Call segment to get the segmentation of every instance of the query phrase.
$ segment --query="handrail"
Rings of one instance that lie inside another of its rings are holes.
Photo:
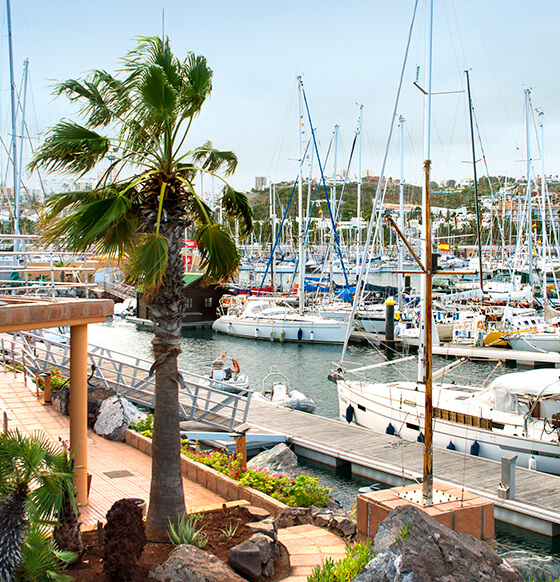
[[[194,373],[180,370],[179,381],[179,403],[182,420],[202,422],[211,426],[232,431],[236,424],[246,423],[252,392],[248,390],[240,390],[232,386],[238,393],[228,392],[215,388],[211,379]],[[100,346],[88,345],[88,363],[92,371],[87,383],[98,388],[112,391],[143,407],[153,409],[155,405],[155,375],[150,374],[151,362],[141,358],[118,352]],[[21,364],[27,373],[34,376],[51,368],[58,368],[64,376],[69,377],[70,369],[70,348],[67,335],[50,331],[46,333],[42,330],[33,332],[18,332],[11,335],[9,350],[3,337],[0,341],[0,346],[5,357],[10,355],[13,361]],[[220,385],[227,385],[227,382],[220,381]]]

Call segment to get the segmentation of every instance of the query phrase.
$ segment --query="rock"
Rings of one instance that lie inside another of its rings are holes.
[[[293,474],[297,467],[297,456],[284,443],[280,443],[268,451],[265,451],[256,456],[247,463],[248,468],[255,469],[261,468],[273,473],[280,473]]]
[[[254,506],[248,505],[249,506],[244,506],[245,510],[249,513],[251,517],[253,522],[257,522],[271,517],[269,512],[262,508]]]
[[[511,551],[500,555],[511,565],[517,569],[525,580],[534,580],[537,582],[552,580],[556,580],[560,578],[560,561],[550,556],[544,557],[522,551]]]
[[[267,518],[267,519],[252,523],[247,523],[245,527],[255,534],[257,533],[261,533],[271,538],[275,543],[277,540],[277,526],[273,518]]]
[[[120,441],[124,441],[124,432],[129,427],[130,422],[139,420],[143,415],[136,406],[121,396],[116,395],[109,398],[103,402],[99,410],[98,416],[94,426],[94,430],[97,434],[110,440]]]
[[[305,508],[287,507],[281,511],[281,512],[276,518],[277,527],[281,528],[290,527],[296,525],[301,525],[305,523],[311,523],[312,519],[309,513],[309,510]]]
[[[353,582],[471,582],[475,579],[479,582],[523,582],[522,576],[485,543],[469,535],[460,534],[442,525],[419,508],[407,505],[394,508],[379,526],[375,537],[372,551],[378,553],[355,578]]]
[[[211,554],[192,545],[180,545],[173,550],[164,564],[155,566],[150,570],[149,579],[158,582],[246,582],[246,580],[238,575],[227,565]]]
[[[69,388],[62,388],[57,390],[53,390],[51,393],[51,401],[54,408],[61,414],[67,416],[69,415],[69,396],[70,392]]]
[[[274,560],[275,554],[275,544],[271,537],[261,533],[255,533],[248,541],[253,543],[258,546],[260,553],[261,559],[261,563],[263,566],[269,562]]]
[[[256,580],[262,575],[262,565],[260,549],[258,545],[250,541],[245,541],[232,548],[228,555],[228,562],[231,567],[242,575],[250,580]]]
[[[328,527],[331,522],[333,517],[331,512],[318,512],[310,514],[313,520],[313,525],[320,527]]]
[[[330,524],[330,528],[342,537],[353,538],[357,533],[357,524],[353,521],[344,516],[334,515]]]

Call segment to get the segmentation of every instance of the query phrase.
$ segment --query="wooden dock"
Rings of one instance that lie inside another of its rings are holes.
[[[338,421],[257,402],[251,402],[247,424],[259,432],[284,433],[297,455],[333,466],[350,465],[352,473],[395,486],[422,481],[423,445]],[[501,479],[501,463],[453,451],[434,448],[434,479],[455,485],[494,502],[496,519],[548,536],[560,535],[560,477],[521,468],[515,468],[515,499],[503,499],[498,496],[498,489]]]

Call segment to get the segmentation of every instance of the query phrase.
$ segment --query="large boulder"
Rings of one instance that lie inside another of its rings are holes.
[[[111,440],[120,441],[124,441],[124,434],[131,422],[137,422],[145,416],[137,407],[125,398],[118,395],[115,395],[103,401],[100,408],[94,427],[94,431],[99,435]]]
[[[255,533],[250,539],[239,544],[232,548],[228,555],[228,562],[231,567],[252,582],[258,582],[272,577],[275,571],[274,562],[279,544],[268,536],[261,533]]]
[[[256,456],[247,463],[248,468],[255,469],[265,469],[273,473],[292,474],[296,471],[297,465],[297,456],[284,443],[280,443],[271,449],[263,452]]]
[[[372,552],[379,552],[355,578],[353,582],[471,582],[475,580],[479,582],[523,582],[523,577],[484,542],[468,535],[458,533],[442,525],[418,507],[408,505],[395,508],[379,526],[374,540]]]
[[[560,561],[550,556],[545,557],[522,551],[511,551],[501,555],[509,564],[518,570],[525,580],[533,580],[537,582],[560,579]]]
[[[191,545],[180,545],[173,550],[164,564],[155,566],[150,570],[149,579],[158,582],[246,582],[246,580],[238,575],[226,564],[210,553]]]

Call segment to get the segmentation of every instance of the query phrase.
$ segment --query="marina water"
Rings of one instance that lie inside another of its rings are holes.
[[[242,372],[248,373],[251,389],[259,390],[266,375],[273,369],[279,371],[288,378],[291,389],[297,389],[314,399],[317,405],[315,414],[334,419],[338,419],[338,402],[336,385],[327,379],[333,362],[339,362],[342,346],[271,342],[267,340],[258,340],[238,338],[216,333],[209,329],[185,329],[182,334],[181,346],[182,352],[179,356],[179,368],[201,375],[209,375],[212,361],[224,353],[237,359]],[[139,328],[123,319],[115,317],[102,324],[88,325],[88,343],[130,355],[151,360],[151,331]],[[544,555],[554,555],[560,558],[560,538],[550,538],[496,522],[496,541],[498,550],[523,549]],[[363,479],[311,462],[300,462],[301,469],[319,478],[322,484],[333,489],[333,494],[348,510],[354,506],[358,489],[371,483]],[[461,383],[485,384],[498,375],[516,370],[495,363],[467,362],[445,375],[446,381],[454,380]],[[391,381],[406,378],[414,380],[417,376],[417,365],[415,359],[400,364],[376,369],[370,377],[380,382]],[[361,365],[377,363],[386,360],[385,352],[373,346],[350,344],[345,360]],[[434,357],[434,372],[450,362],[442,358]]]

